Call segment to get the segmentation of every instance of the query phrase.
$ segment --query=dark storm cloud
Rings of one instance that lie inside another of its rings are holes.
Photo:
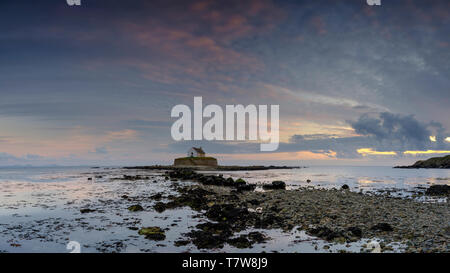
[[[379,141],[400,141],[409,146],[419,149],[423,148],[430,142],[429,138],[432,134],[428,128],[430,125],[421,123],[415,119],[413,115],[407,116],[396,115],[394,114],[385,112],[376,117],[372,118],[367,114],[362,115],[357,121],[350,123],[356,133],[367,136],[373,136]],[[438,124],[439,126],[443,125]]]
[[[404,151],[411,150],[450,150],[450,143],[445,141],[445,130],[442,125],[436,122],[431,122],[427,124],[420,122],[412,116],[407,116],[385,112],[375,116],[364,114],[355,121],[349,121],[355,132],[361,135],[353,137],[339,137],[335,135],[319,134],[295,135],[291,136],[290,141],[286,143],[280,143],[279,149],[275,152],[289,152],[308,151],[330,155],[332,151],[336,153],[336,158],[358,158],[364,156],[356,151],[362,148],[370,148],[378,152],[395,151],[400,157]],[[183,141],[170,144],[169,147],[172,152],[177,152],[184,151],[193,146],[202,146],[211,153],[224,153],[228,154],[239,153],[258,153],[260,146],[256,143],[250,143],[206,141]],[[436,142],[432,142],[429,137],[435,134],[432,132],[438,132],[441,136],[436,139]]]

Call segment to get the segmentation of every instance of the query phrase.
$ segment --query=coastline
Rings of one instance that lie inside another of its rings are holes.
[[[50,171],[35,182],[3,182],[6,190],[0,196],[4,201],[0,208],[0,234],[3,241],[0,245],[0,252],[16,252],[39,251],[64,252],[69,239],[79,241],[83,246],[83,252],[331,252],[370,252],[367,245],[372,241],[378,241],[382,252],[450,252],[445,243],[449,241],[448,232],[449,206],[445,196],[426,196],[426,192],[433,185],[423,181],[420,186],[400,187],[399,192],[415,192],[408,197],[399,197],[398,192],[382,187],[366,187],[371,183],[366,176],[359,186],[344,179],[337,183],[322,174],[334,172],[328,167],[316,172],[313,167],[305,169],[272,171],[206,172],[183,168],[172,170],[154,170],[117,168],[83,169],[79,173],[62,170],[64,177],[57,176],[55,171]],[[443,170],[428,181],[447,185],[449,173]],[[352,173],[358,178],[379,172],[384,169],[358,168],[360,172]],[[266,187],[276,180],[285,180],[285,185],[279,182],[277,187]],[[302,175],[303,182],[294,182],[286,176],[295,177]],[[323,181],[332,181],[326,188],[322,187]],[[344,189],[343,183],[348,183],[350,189]],[[335,169],[337,175],[342,176],[341,171]],[[393,173],[386,173],[383,177],[389,177]],[[375,177],[371,181],[383,180]],[[35,180],[37,173],[31,173]],[[312,178],[308,184],[305,178]],[[384,168],[386,172],[393,168]]]
[[[123,169],[134,170],[181,170],[185,169],[194,170],[219,171],[253,171],[266,170],[289,169],[296,169],[305,168],[307,167],[293,166],[264,166],[260,165],[248,166],[240,166],[236,165],[222,166],[184,166],[162,165],[154,165],[150,166],[141,166],[123,167]]]

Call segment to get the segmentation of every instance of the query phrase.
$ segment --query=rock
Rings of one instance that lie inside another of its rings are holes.
[[[138,205],[133,205],[129,207],[128,206],[128,210],[134,212],[143,211],[144,209],[141,205],[137,204]]]
[[[237,248],[243,249],[244,248],[249,248],[252,246],[252,242],[249,241],[246,237],[247,236],[242,235],[236,238],[229,239],[228,238],[227,243]]]
[[[157,202],[153,207],[157,212],[161,213],[165,211],[166,209],[166,204],[162,202]]]
[[[446,185],[432,185],[426,190],[425,194],[428,195],[449,195],[450,193],[450,186]]]
[[[238,192],[247,191],[253,191],[256,187],[256,185],[250,184],[243,184],[245,185],[240,185],[236,187],[236,188]]]
[[[254,226],[256,228],[269,228],[276,224],[277,225],[281,227],[282,225],[283,227],[284,222],[283,218],[276,216],[272,214],[266,214],[261,217],[256,219]]]
[[[274,181],[270,184],[263,185],[263,189],[272,190],[279,189],[283,189],[283,191],[286,187],[286,186],[285,182],[281,181]]]
[[[202,249],[206,249],[221,248],[223,247],[226,240],[226,236],[216,235],[210,232],[200,231],[193,231],[187,234],[190,238],[193,238],[192,242],[197,248]]]
[[[86,208],[88,209],[81,209],[80,212],[84,214],[85,213],[89,213],[97,211],[92,209]]]
[[[230,204],[225,204],[223,205],[214,205],[207,210],[206,215],[209,218],[216,221],[235,221],[240,219],[248,215],[249,213],[247,209],[248,208],[236,208],[234,205]]]
[[[234,182],[235,186],[241,185],[245,185],[246,183],[246,181],[241,178],[238,179]]]
[[[179,241],[175,241],[174,244],[174,245],[178,247],[187,245],[191,242],[188,240],[177,240]]]
[[[164,240],[166,238],[165,233],[161,228],[157,227],[147,227],[139,230],[138,234],[141,235],[145,235],[145,238],[148,239],[158,241]]]
[[[347,230],[353,234],[353,235],[357,237],[361,237],[362,235],[362,230],[358,227],[349,227]]]
[[[92,178],[87,178],[88,181],[92,181]]]
[[[156,193],[158,194],[155,194],[149,197],[152,199],[158,201],[162,199],[162,194],[160,193]]]
[[[348,190],[349,188],[350,187],[346,184],[345,184],[340,188],[343,190]]]
[[[262,243],[266,241],[267,239],[267,238],[264,234],[254,231],[256,232],[251,232],[246,236],[252,241],[258,243]]]
[[[214,223],[208,222],[207,223],[199,224],[195,227],[206,232],[210,232],[214,234],[219,235],[226,237],[228,237],[232,235],[232,229],[231,225],[225,222]]]
[[[378,224],[377,224],[371,227],[371,230],[380,231],[385,231],[389,232],[394,230],[393,229],[391,225],[387,223],[380,223]]]
[[[311,235],[324,239],[328,241],[331,241],[338,238],[343,237],[345,238],[345,235],[340,231],[334,231],[327,227],[323,226],[324,227],[320,227],[308,229],[308,231]]]
[[[226,179],[224,185],[225,186],[234,186],[232,185],[236,182],[233,180],[234,179],[230,177]]]
[[[312,181],[309,179],[308,178],[306,182],[309,183]]]

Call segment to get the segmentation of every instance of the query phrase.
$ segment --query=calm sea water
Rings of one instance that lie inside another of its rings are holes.
[[[245,171],[219,172],[227,176],[243,178],[252,183],[268,183],[275,180],[282,180],[288,183],[288,185],[303,185],[328,187],[339,186],[346,184],[352,187],[382,188],[391,187],[402,189],[409,189],[410,187],[425,186],[432,184],[450,184],[450,169],[396,169],[391,167],[369,166],[371,167],[359,166],[312,166],[307,168],[283,170]],[[22,167],[6,168],[4,167],[0,169],[0,182],[74,182],[85,179],[86,174],[97,172],[107,172],[119,168],[100,168],[96,169],[89,167]],[[312,180],[308,184],[307,180]],[[217,173],[215,172],[205,172],[208,173]]]

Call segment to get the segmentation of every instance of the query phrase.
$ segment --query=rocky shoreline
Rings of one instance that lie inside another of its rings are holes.
[[[158,201],[153,207],[158,212],[187,206],[199,212],[211,222],[197,225],[196,229],[186,234],[187,238],[176,242],[181,245],[191,243],[202,249],[221,248],[226,243],[243,248],[249,248],[254,243],[268,240],[264,234],[257,232],[252,232],[234,237],[236,233],[252,228],[273,229],[280,228],[286,231],[290,231],[295,228],[332,243],[350,243],[365,238],[374,238],[381,239],[381,251],[391,251],[389,244],[393,242],[402,242],[406,247],[404,252],[450,252],[450,212],[448,203],[423,203],[413,200],[352,192],[347,189],[334,189],[330,190],[307,188],[285,191],[282,186],[282,181],[274,181],[271,190],[264,192],[253,191],[254,185],[248,184],[241,179],[235,181],[218,176],[199,174],[191,170],[166,171],[166,179],[194,181],[200,183],[187,186],[175,186],[180,196],[169,196],[169,202]]]
[[[267,170],[290,169],[294,169],[305,168],[298,166],[236,166],[195,166],[184,166],[162,165],[153,165],[151,166],[139,166],[123,167],[123,169],[132,170],[182,170],[187,169],[194,170],[217,171],[252,171]]]

